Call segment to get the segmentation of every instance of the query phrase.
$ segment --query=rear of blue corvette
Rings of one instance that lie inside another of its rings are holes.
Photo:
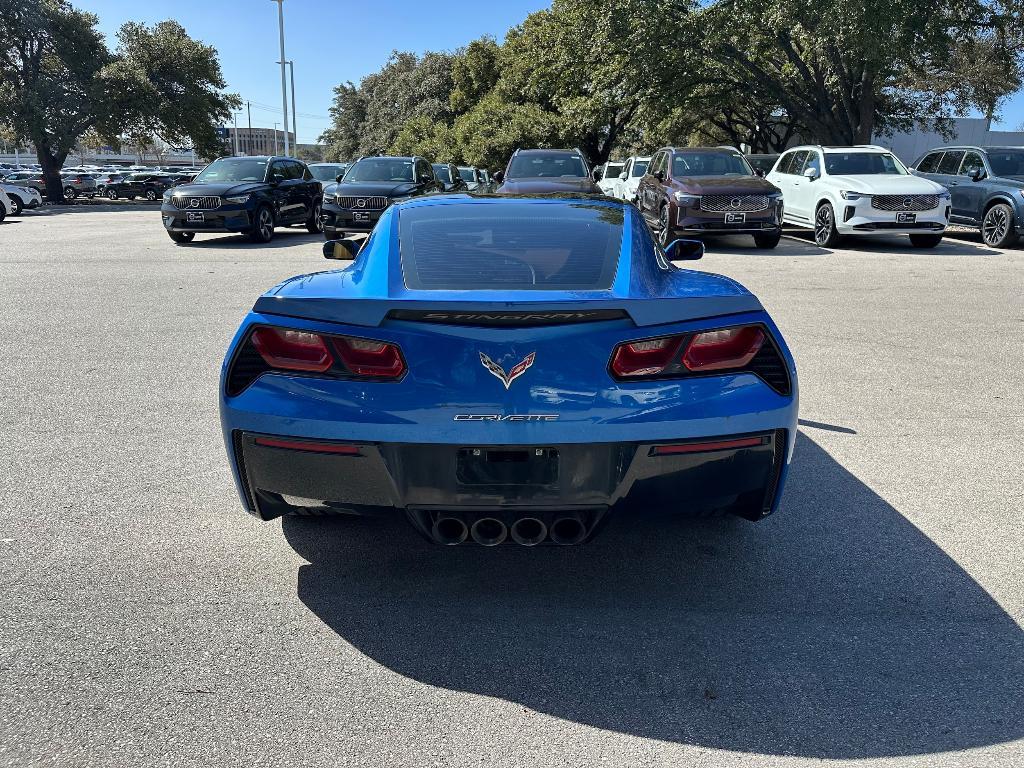
[[[776,511],[796,433],[797,401],[795,365],[775,324],[748,290],[725,277],[675,268],[665,260],[634,207],[605,200],[503,199],[442,196],[403,203],[388,210],[350,268],[291,278],[263,296],[243,322],[225,360],[221,384],[221,410],[225,441],[242,502],[250,512],[265,520],[288,514],[404,515],[427,537],[442,544],[577,544],[594,535],[610,510],[640,515],[659,508],[686,514],[726,511],[756,521]]]

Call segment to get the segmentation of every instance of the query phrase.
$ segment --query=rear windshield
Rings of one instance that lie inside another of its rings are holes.
[[[419,206],[401,209],[399,223],[402,266],[407,287],[422,290],[601,290],[610,288],[617,266],[623,227],[623,209],[619,206],[572,203],[560,204],[512,202],[508,203]]]
[[[475,182],[476,180],[474,173],[474,169],[470,167],[459,167],[458,170],[461,178],[467,182]]]
[[[507,176],[511,178],[535,178],[586,177],[587,173],[583,160],[579,155],[567,153],[533,153],[517,155],[512,161]]]
[[[314,179],[321,181],[335,181],[336,177],[344,173],[346,169],[344,165],[314,165],[307,166]]]

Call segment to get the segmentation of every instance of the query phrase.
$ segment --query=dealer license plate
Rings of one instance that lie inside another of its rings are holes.
[[[725,214],[725,224],[736,224],[745,223],[746,215],[744,212],[729,212]]]
[[[896,213],[896,222],[898,223],[907,224],[916,223],[916,213],[902,212]]]
[[[370,214],[366,212],[353,212],[353,218],[355,222],[370,222]]]
[[[204,212],[196,212],[190,211],[186,213],[186,223],[204,223],[205,221]]]

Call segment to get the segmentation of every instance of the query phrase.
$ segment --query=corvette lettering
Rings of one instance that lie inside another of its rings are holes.
[[[546,422],[558,420],[559,414],[458,414],[454,416],[454,421],[458,422],[465,421],[512,422]]]

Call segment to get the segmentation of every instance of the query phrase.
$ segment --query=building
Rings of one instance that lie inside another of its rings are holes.
[[[237,128],[238,140],[238,154],[250,156],[284,154],[284,131],[273,128],[241,127]],[[227,154],[233,154],[235,150],[235,134],[236,130],[233,126],[226,128],[224,134]],[[294,155],[295,137],[294,132],[288,131],[289,143]]]
[[[910,164],[914,162],[928,150],[946,145],[1005,146],[1024,146],[1024,131],[992,131],[986,118],[959,118],[953,120],[954,134],[950,140],[935,132],[919,130],[887,136],[875,136],[874,143],[889,149],[905,163]]]

